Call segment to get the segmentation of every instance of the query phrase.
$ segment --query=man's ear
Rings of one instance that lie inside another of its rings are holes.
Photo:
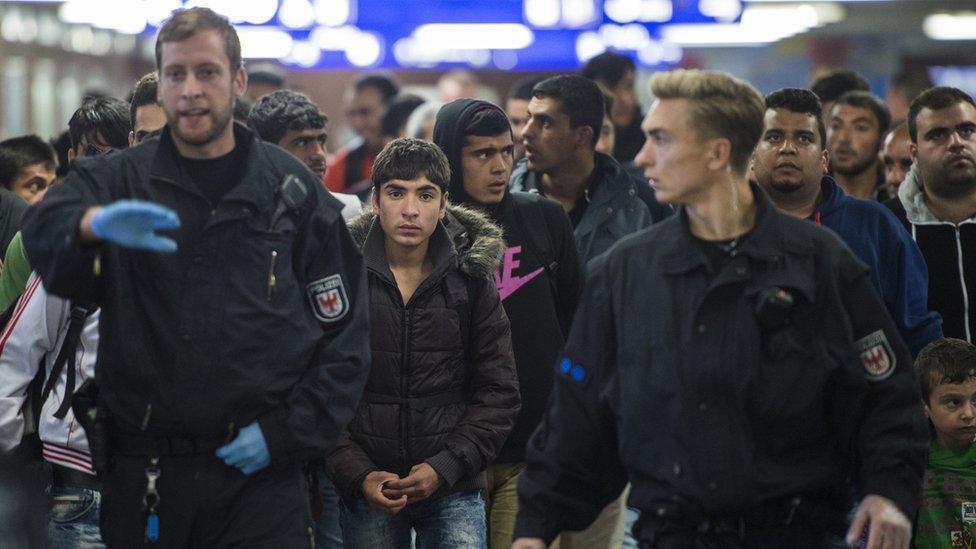
[[[577,148],[582,148],[593,151],[597,140],[594,137],[593,129],[588,125],[584,124],[575,129],[575,135],[576,137],[575,144]]]
[[[446,212],[446,208],[449,202],[449,194],[446,190],[442,195],[441,200],[441,204],[440,208],[439,219],[444,219]]]
[[[129,147],[133,146],[135,142],[135,133],[131,130],[128,135],[128,143]]]
[[[74,161],[77,155],[76,154],[74,149],[69,147],[69,148],[67,152],[67,158],[69,165]]]
[[[715,171],[727,169],[731,168],[731,143],[729,139],[725,138],[714,138],[706,141],[707,167]]]
[[[829,152],[826,148],[822,152],[822,173],[825,174],[829,173]]]
[[[918,148],[916,143],[910,142],[909,143],[909,147],[908,147],[910,155],[912,159],[913,163],[917,162],[917,154]]]
[[[235,99],[243,96],[247,88],[248,79],[246,71],[242,65],[238,69],[234,76],[233,83],[233,88]]]

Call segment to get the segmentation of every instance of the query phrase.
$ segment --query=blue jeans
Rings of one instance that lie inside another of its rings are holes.
[[[340,507],[340,519],[346,549],[409,549],[411,545],[411,530],[416,531],[416,549],[481,549],[487,547],[485,504],[480,490],[456,493],[432,500],[425,500],[409,505],[394,516],[370,509],[365,500],[358,499],[349,507],[344,500]]]
[[[340,524],[339,497],[333,484],[325,472],[323,467],[318,467],[313,474],[317,475],[319,491],[322,502],[322,510],[321,515],[315,523],[315,548],[320,549],[343,549],[342,531]]]
[[[53,501],[48,529],[50,547],[54,549],[74,549],[105,548],[100,534],[99,519],[101,503],[101,497],[99,492],[87,489],[71,487],[51,487],[51,493]]]

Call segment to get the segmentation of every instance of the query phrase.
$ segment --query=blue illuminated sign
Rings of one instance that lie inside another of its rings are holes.
[[[279,0],[278,9],[265,23],[255,25],[241,7],[228,7],[228,16],[239,27],[245,58],[274,58],[293,68],[430,68],[463,67],[509,70],[573,70],[587,59],[609,48],[633,57],[641,66],[669,66],[681,59],[680,49],[656,39],[656,30],[661,24],[732,22],[738,20],[742,7],[740,0],[494,0],[490,1],[456,0]]]

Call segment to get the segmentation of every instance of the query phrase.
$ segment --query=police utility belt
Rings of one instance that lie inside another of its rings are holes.
[[[689,536],[693,538],[700,535],[732,536],[744,541],[748,532],[790,526],[799,520],[825,533],[844,530],[843,514],[824,502],[798,495],[790,497],[781,498],[739,513],[709,516],[681,514],[666,507],[644,510],[635,529],[637,540],[655,542],[663,537],[676,536]]]

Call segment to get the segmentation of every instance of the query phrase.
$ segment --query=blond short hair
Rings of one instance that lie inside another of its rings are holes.
[[[691,104],[691,123],[702,138],[726,138],[731,142],[730,164],[735,171],[742,173],[747,169],[750,157],[764,131],[764,101],[762,95],[749,83],[722,72],[680,69],[654,74],[650,81],[651,91],[657,99],[687,99]]]

